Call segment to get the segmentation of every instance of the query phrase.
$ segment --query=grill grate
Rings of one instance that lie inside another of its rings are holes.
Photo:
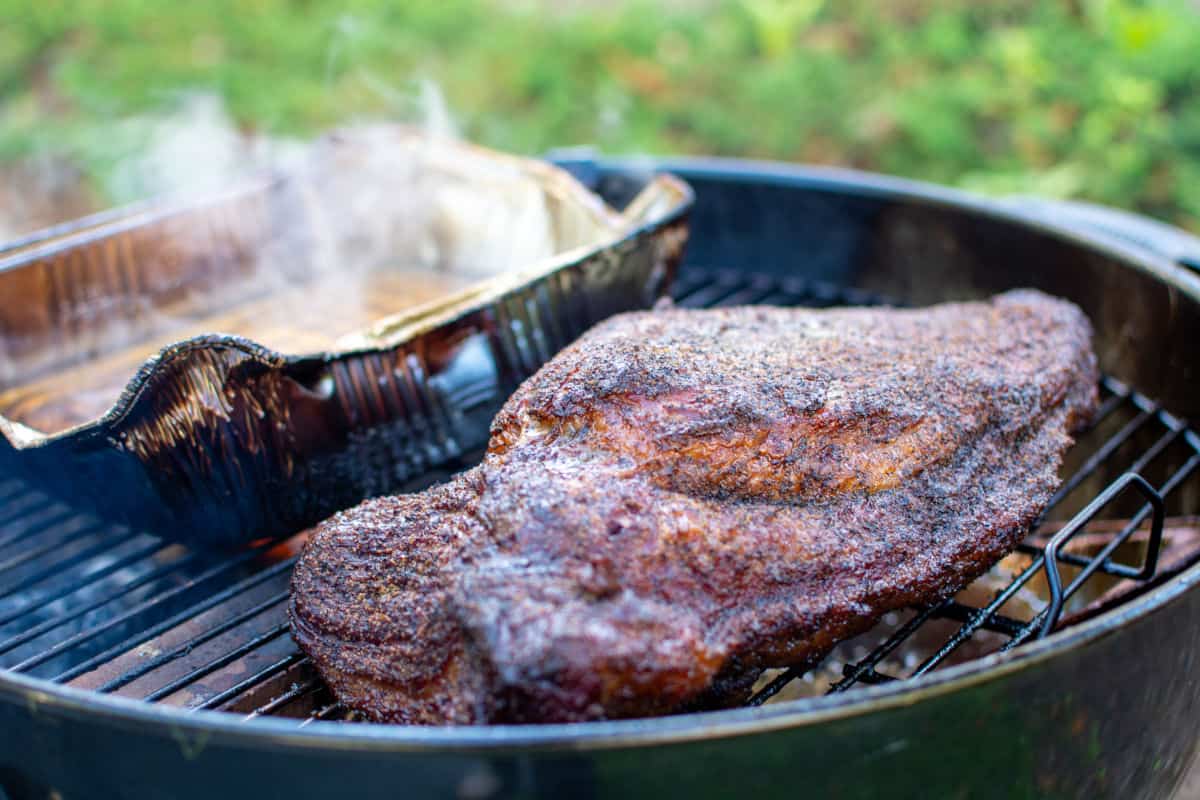
[[[191,709],[220,709],[241,714],[248,721],[265,715],[295,717],[302,726],[315,720],[348,718],[289,637],[285,608],[289,573],[302,538],[261,543],[236,554],[190,551],[143,533],[103,524],[55,502],[18,480],[0,478],[0,668],[96,691]],[[1036,530],[1017,551],[970,588],[937,606],[891,615],[873,631],[841,645],[823,664],[792,667],[766,675],[749,701],[751,705],[910,678],[988,652],[1010,649],[1112,602],[1116,590],[1150,586],[1200,555],[1200,539],[1173,549],[1179,513],[1199,506],[1200,436],[1149,399],[1111,378],[1103,379],[1100,419],[1068,455],[1067,477]],[[763,303],[816,307],[879,304],[879,296],[825,284],[693,269],[676,286],[677,303],[686,307]],[[422,480],[425,485],[470,465],[468,457]]]

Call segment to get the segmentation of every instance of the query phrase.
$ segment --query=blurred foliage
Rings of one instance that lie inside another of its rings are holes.
[[[569,4],[489,0],[220,0],[171,4],[146,0],[0,0],[0,159],[56,149],[72,152],[98,180],[122,150],[113,120],[170,103],[182,90],[212,90],[221,96],[239,126],[256,131],[303,134],[355,118],[412,115],[412,81],[426,78],[441,87],[464,135],[496,147],[535,153],[556,145],[591,143],[606,151],[697,152],[843,164],[996,192],[1079,197],[1135,209],[1200,229],[1200,12],[1191,0],[1075,0],[1062,2],[973,0],[678,0],[665,4],[579,0]]]

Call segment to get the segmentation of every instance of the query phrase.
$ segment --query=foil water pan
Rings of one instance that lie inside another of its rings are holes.
[[[617,312],[648,307],[666,292],[682,254],[693,193],[671,175],[630,173],[607,178],[594,194],[557,167],[390,127],[373,133],[369,148],[355,135],[330,138],[310,162],[285,175],[262,176],[204,200],[153,202],[64,225],[0,249],[0,467],[34,482],[45,492],[107,519],[189,543],[229,545],[292,533],[364,498],[395,491],[411,479],[483,446],[495,410],[519,383],[591,325]],[[135,370],[140,351],[153,343],[156,351]],[[338,300],[349,286],[354,303]]]

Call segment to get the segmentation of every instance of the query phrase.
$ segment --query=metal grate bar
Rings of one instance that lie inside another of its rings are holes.
[[[339,702],[335,701],[315,711],[306,719],[299,723],[298,727],[305,727],[315,721],[329,719],[340,713],[345,713],[347,709]]]
[[[1129,472],[1140,473],[1159,455],[1171,444],[1180,439],[1182,435],[1182,430],[1175,429],[1170,431],[1154,443],[1150,449],[1129,468]],[[1115,563],[1106,558],[1099,563],[1099,568],[1107,574],[1131,578],[1138,578],[1141,572],[1137,570],[1133,570],[1125,565]],[[1057,555],[1058,560],[1075,566],[1086,567],[1094,563],[1096,559],[1083,557],[1070,553],[1062,552]],[[1173,491],[1174,485],[1165,484],[1163,493]]]
[[[126,584],[113,594],[47,620],[14,637],[0,643],[0,656],[54,629],[79,620],[104,606],[119,600],[148,584],[161,579],[199,560],[199,554],[192,552],[174,562],[163,566]]]
[[[199,634],[168,651],[141,663],[96,688],[98,692],[112,692],[151,672],[188,654],[195,648],[229,631],[287,599],[289,595],[287,591],[277,594],[210,629]]]
[[[312,677],[300,683],[295,684],[285,692],[251,711],[242,720],[249,721],[257,717],[274,713],[287,705],[308,695],[318,693],[324,686],[323,682],[317,677]]]
[[[4,500],[25,488],[24,482],[19,479],[14,478],[0,481],[0,500]]]
[[[294,564],[294,558],[276,564],[261,572],[239,581],[226,589],[199,603],[131,637],[76,666],[52,678],[56,682],[65,682],[84,673],[122,653],[207,610],[223,603],[246,590],[258,585],[288,569]],[[28,670],[27,662],[23,662],[12,669],[16,671]],[[79,636],[91,636],[90,631]]]
[[[1035,623],[1005,644],[1004,650],[1011,649],[1026,641],[1036,633],[1040,636],[1048,635],[1053,630],[1065,600],[1072,596],[1094,572],[1110,559],[1116,549],[1134,533],[1152,512],[1155,516],[1144,565],[1138,569],[1126,567],[1131,577],[1143,581],[1153,577],[1162,534],[1164,512],[1163,500],[1200,466],[1200,453],[1192,456],[1158,491],[1135,473],[1126,473],[1130,481],[1114,484],[1096,499],[1090,507],[1097,510],[1110,501],[1129,483],[1140,487],[1151,501],[1142,507],[1113,539],[1088,563],[1065,589],[1061,589],[1061,580],[1057,566],[1046,570],[1052,596],[1050,605],[1035,618]],[[1051,565],[1062,559],[1057,549],[1082,528],[1081,524],[1074,530],[1068,528],[1058,533],[1046,548]]]
[[[803,675],[807,669],[807,665],[789,667],[746,701],[746,705],[753,707],[761,706],[777,694],[790,683]]]
[[[0,538],[0,549],[4,549],[31,535],[45,532],[48,526],[59,524],[69,517],[75,516],[66,506],[58,505],[41,505],[33,508],[28,514],[19,517],[8,523],[0,523],[0,530],[5,530],[8,534]],[[28,495],[35,498],[37,495]],[[1,497],[0,502],[5,502]]]
[[[75,635],[9,669],[20,672],[33,668],[83,643],[91,640],[146,611],[162,604],[224,573],[249,562],[260,553],[262,548],[257,548],[209,568],[198,575],[179,585],[146,600],[136,605],[99,626]]]
[[[987,606],[978,612],[936,652],[922,663],[911,675],[915,677],[925,674],[939,664],[978,630],[986,619],[1013,596],[1030,578],[1044,567],[1047,557],[1042,552]],[[1084,579],[1100,568],[1120,543],[1138,528],[1149,512],[1147,507],[1143,507],[1126,528],[1096,556],[1089,560]],[[1053,624],[1048,609],[1043,611],[1001,649],[1010,649],[1030,639],[1037,631]],[[1200,454],[1196,454],[1157,491],[1164,499],[1200,466]],[[1072,593],[1082,585],[1082,580],[1077,580],[1073,585]],[[1070,595],[1064,592],[1064,598]]]
[[[156,541],[85,575],[80,583],[70,583],[28,605],[6,615],[0,615],[0,626],[3,626],[21,617],[40,610],[53,603],[92,585],[108,576],[164,549],[165,545]]]
[[[283,672],[308,660],[304,654],[297,652],[287,656],[267,666],[233,686],[198,705],[191,707],[193,710],[218,708],[253,689],[265,681]]]
[[[1115,434],[1103,443],[1099,449],[1068,479],[1061,486],[1051,497],[1046,507],[1047,512],[1053,508],[1085,480],[1096,472],[1099,467],[1106,463],[1111,456],[1149,421],[1154,418],[1151,411],[1141,411]]]
[[[898,678],[874,671],[875,670],[868,670],[859,677],[858,682],[869,685],[880,685],[896,681]]]
[[[0,598],[5,598],[26,590],[50,578],[60,575],[64,572],[95,557],[119,548],[143,534],[131,532],[112,541],[101,541],[92,546],[52,563],[8,586],[0,594]],[[63,547],[60,543],[48,548],[52,551]]]
[[[87,537],[103,531],[99,522],[85,518],[73,518],[65,525],[61,526],[60,530],[65,529],[62,536],[33,548],[29,548],[19,555],[4,562],[0,562],[0,574],[12,571],[28,563]],[[123,542],[106,542],[102,541],[78,554],[74,563],[92,557]],[[28,578],[24,580],[0,589],[0,597],[8,596],[24,589],[28,583]],[[40,578],[57,570],[59,565],[53,564],[36,574]],[[129,533],[123,538],[127,540],[138,534]],[[77,523],[73,527],[70,523]]]
[[[980,628],[1011,637],[1016,635],[1029,624],[997,613],[993,613],[983,618]],[[952,600],[949,600],[939,606],[934,607],[937,617],[962,623],[971,622],[979,610]]]
[[[1129,393],[1111,393],[1108,397],[1103,400],[1097,413],[1096,420],[1097,424],[1108,418],[1111,414],[1131,399]]]
[[[316,719],[324,720],[329,719],[338,714],[344,714],[349,711],[341,702],[335,702],[323,708],[314,715]]]
[[[1044,563],[1044,554],[1039,554],[1030,564],[1015,577],[1011,583],[986,606],[977,612],[940,648],[919,665],[912,673],[912,677],[920,676],[931,670],[943,661],[960,646],[973,636],[996,611],[1006,603],[1036,574],[1041,570]]]
[[[711,282],[712,278],[710,274],[696,271],[686,271],[677,276],[672,287],[672,301],[676,302],[683,297],[688,295]]]
[[[916,615],[887,638],[884,643],[876,648],[865,658],[853,665],[847,665],[843,673],[843,679],[832,686],[829,693],[840,693],[845,691],[869,674],[874,672],[876,666],[885,658],[893,652],[915,632],[939,611],[941,605],[935,605],[919,611]]]
[[[762,302],[774,290],[770,282],[759,280],[747,282],[743,280],[733,293],[724,297],[719,301],[720,305],[725,306],[748,305]]]
[[[724,299],[734,294],[741,287],[736,284],[732,284],[719,281],[715,281],[698,289],[687,296],[681,297],[677,300],[677,305],[686,308],[694,308],[709,307],[717,305]]]
[[[150,693],[144,699],[152,702],[163,698],[226,666],[263,645],[280,637],[290,631],[290,623],[282,623],[208,662],[202,666]]]
[[[1041,571],[1045,563],[1044,554],[1039,552],[1031,563],[1014,578],[1011,583],[986,606],[977,612],[937,651],[922,662],[913,673],[913,678],[922,675],[934,668],[971,637],[1036,574]],[[1134,419],[1100,447],[1110,455],[1133,434],[1130,429]],[[1100,464],[1091,457],[1063,486],[1078,486],[1086,476],[1094,473]],[[1052,499],[1047,511],[1066,496],[1067,492],[1060,489]]]
[[[7,527],[17,523],[22,519],[22,514],[28,511],[35,512],[43,508],[48,503],[48,498],[39,492],[29,492],[11,500],[5,500],[5,507],[0,515],[0,525]]]
[[[1127,473],[1138,478],[1153,493],[1152,502],[1142,506],[1110,543],[1088,562],[1064,593],[1067,597],[1080,587],[1084,581],[1107,561],[1118,546],[1132,535],[1141,525],[1149,515],[1157,510],[1162,517],[1161,507],[1156,509],[1154,501],[1160,502],[1174,492],[1200,465],[1200,454],[1195,454],[1160,487],[1156,490],[1151,487],[1134,471]],[[1119,573],[1135,579],[1148,580],[1154,573],[1152,559],[1155,553],[1152,545],[1147,565],[1137,570],[1121,565],[1126,572]],[[1105,498],[1103,494],[1098,497],[1096,503]],[[1062,560],[1060,553],[1057,560]]]

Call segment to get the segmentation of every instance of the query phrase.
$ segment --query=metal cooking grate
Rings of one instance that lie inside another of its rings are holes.
[[[262,543],[237,554],[194,552],[143,533],[100,524],[16,480],[0,478],[0,668],[92,690],[182,707],[227,710],[251,719],[265,714],[297,718],[299,724],[347,717],[290,638],[285,611],[289,573],[302,538]],[[823,664],[781,670],[764,678],[749,703],[835,691],[922,675],[940,666],[1010,648],[1120,600],[1121,593],[1152,585],[1200,555],[1200,527],[1178,514],[1200,507],[1200,435],[1120,381],[1105,378],[1100,419],[1069,454],[1065,480],[1040,525],[1021,548],[968,590],[936,606],[892,615],[870,633],[842,645]],[[717,271],[691,271],[682,277],[674,292],[680,305],[691,307],[753,303],[810,306],[879,303],[878,296],[834,286]],[[464,460],[424,479],[428,483],[470,465]]]

